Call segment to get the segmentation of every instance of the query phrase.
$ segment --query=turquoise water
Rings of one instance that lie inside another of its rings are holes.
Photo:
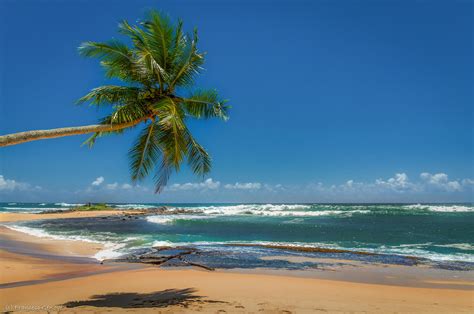
[[[134,250],[160,246],[191,245],[208,248],[221,248],[230,243],[247,243],[334,248],[389,254],[415,256],[437,261],[449,261],[474,262],[474,204],[166,204],[172,208],[183,208],[189,210],[189,214],[149,216],[138,219],[103,219],[99,218],[48,220],[18,224],[8,226],[18,230],[42,236],[79,239],[106,243],[106,249],[98,254],[98,258],[116,257]],[[73,205],[64,203],[46,204],[0,203],[0,211],[25,212],[36,212],[54,209],[66,209]],[[142,208],[161,206],[164,204],[110,204],[117,208],[133,207]],[[244,251],[252,248],[239,248]]]

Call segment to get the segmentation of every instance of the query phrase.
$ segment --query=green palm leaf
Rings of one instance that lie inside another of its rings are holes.
[[[210,172],[211,168],[211,158],[206,150],[198,143],[196,141],[187,129],[185,135],[185,140],[187,144],[188,156],[188,164],[191,168],[195,174],[202,176]]]
[[[95,88],[90,92],[78,100],[78,103],[83,103],[88,102],[93,105],[116,104],[124,104],[130,101],[135,101],[140,98],[140,88],[135,87],[107,85]]]
[[[157,139],[159,130],[155,122],[151,123],[141,132],[132,148],[129,152],[130,164],[132,179],[134,181],[140,180],[147,176],[154,166],[156,162],[161,156],[161,151],[159,146],[159,142]]]
[[[180,165],[187,152],[187,147],[185,139],[185,134],[186,128],[183,120],[184,116],[184,112],[183,111],[172,98],[167,97],[158,104],[159,108],[158,118],[159,117],[158,123],[160,130],[160,135],[159,140],[162,147],[168,157],[168,165],[174,167],[176,171],[179,171]]]
[[[133,52],[123,43],[117,40],[113,40],[105,43],[89,42],[83,43],[79,48],[79,53],[86,57],[96,57],[101,59],[101,65],[105,68],[107,78],[118,78],[127,82],[138,82],[147,83],[147,73],[144,72],[142,67],[136,62]]]
[[[198,90],[186,98],[182,99],[184,109],[188,115],[197,118],[203,118],[207,119],[212,118],[219,118],[224,120],[228,120],[228,112],[230,107],[226,105],[227,101],[220,99],[216,90]]]

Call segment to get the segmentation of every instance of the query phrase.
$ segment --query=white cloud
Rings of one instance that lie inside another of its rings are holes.
[[[453,181],[449,181],[448,175],[444,173],[433,174],[425,172],[420,174],[420,177],[427,186],[428,188],[432,187],[443,190],[450,191],[462,191],[462,184],[455,180]],[[466,182],[470,181],[470,179],[466,179],[461,182]]]
[[[18,187],[18,183],[15,180],[5,179],[3,175],[0,175],[0,190],[13,190]]]
[[[19,190],[23,191],[32,190],[41,190],[41,186],[33,186],[29,183],[19,182],[12,179],[7,179],[2,175],[0,175],[0,191],[10,191]]]
[[[168,187],[165,188],[165,190],[170,191],[178,191],[199,190],[215,190],[219,188],[220,187],[220,183],[219,181],[215,181],[214,182],[212,178],[209,178],[202,182],[198,183],[187,183],[181,184],[177,183],[173,184]]]
[[[308,184],[304,190],[310,193],[316,193],[320,195],[345,196],[364,196],[377,195],[406,194],[414,195],[438,192],[451,193],[460,192],[469,187],[474,187],[474,180],[470,179],[456,180],[449,180],[448,175],[443,173],[432,174],[425,172],[420,174],[420,180],[415,181],[411,181],[406,173],[396,173],[394,176],[387,179],[378,179],[373,182],[357,182],[351,179],[346,181],[344,184],[327,186],[320,182]]]
[[[285,187],[281,184],[277,184],[273,185],[269,184],[262,184],[262,189],[263,189],[270,192],[275,193],[279,191],[281,191],[285,190]]]
[[[474,187],[474,180],[472,179],[463,179],[462,181],[462,185],[466,186],[470,186],[473,185]]]
[[[375,182],[376,185],[387,188],[399,191],[406,190],[416,189],[416,185],[410,182],[408,177],[406,173],[396,173],[394,177],[387,179],[389,180],[377,179]]]
[[[237,182],[233,184],[227,184],[223,187],[226,189],[239,190],[257,190],[261,188],[262,186],[262,184],[257,182],[251,183],[253,182],[245,183],[241,183]]]
[[[443,173],[432,174],[425,172],[420,174],[420,178],[423,180],[428,182],[432,184],[443,184],[447,182],[448,182],[448,178],[447,174]]]
[[[91,185],[96,186],[97,186],[101,185],[104,181],[105,180],[103,176],[99,176],[101,177],[97,177],[91,184]]]
[[[103,194],[108,195],[112,191],[123,191],[124,195],[138,195],[137,193],[141,194],[150,192],[150,190],[146,187],[138,185],[132,185],[128,183],[122,183],[116,182],[105,184],[105,180],[103,176],[99,176],[91,184],[84,189],[80,189],[75,191],[76,196],[84,193],[88,195],[99,195]]]
[[[447,174],[442,172],[436,173],[425,172],[411,176],[401,172],[393,175],[375,180],[360,181],[356,178],[347,178],[338,182],[325,183],[316,181],[308,184],[271,184],[263,182],[220,182],[211,178],[201,182],[178,183],[167,186],[163,195],[163,200],[176,202],[183,201],[199,202],[207,201],[262,202],[354,202],[391,202],[406,201],[410,202],[435,201],[472,201],[474,189],[474,178],[462,178],[450,179]],[[104,176],[99,176],[80,190],[70,191],[63,189],[59,191],[48,191],[24,182],[19,182],[0,174],[0,195],[13,195],[22,199],[30,195],[43,202],[45,196],[57,197],[60,192],[64,199],[88,199],[100,201],[156,201],[156,196],[153,192],[154,188],[151,183],[145,186],[133,185],[129,182],[111,181],[105,180]],[[24,192],[41,191],[41,194]]]
[[[109,184],[106,185],[106,189],[111,190],[116,190],[119,186],[119,185],[116,181],[115,183]]]

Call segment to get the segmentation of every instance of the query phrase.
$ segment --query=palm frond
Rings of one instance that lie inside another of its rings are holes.
[[[173,65],[176,64],[176,60],[183,55],[184,51],[185,52],[188,40],[187,36],[184,34],[183,29],[183,21],[178,19],[178,23],[174,32],[172,44],[169,55],[169,64]]]
[[[173,167],[170,164],[168,159],[169,159],[165,154],[162,158],[160,165],[158,166],[156,172],[154,176],[155,184],[155,193],[160,193],[166,185],[173,171]]]
[[[163,68],[154,58],[151,52],[146,48],[142,48],[144,49],[137,50],[137,55],[139,58],[139,64],[144,68],[146,72],[150,74],[150,82],[156,82],[159,86],[161,93],[164,89],[164,83],[166,80],[168,75]]]
[[[90,102],[91,105],[98,105],[96,106],[107,104],[123,104],[129,101],[136,101],[140,96],[140,88],[135,87],[123,86],[108,85],[95,88],[90,92],[78,100],[77,103],[82,104],[80,103]]]
[[[160,90],[164,91],[164,84],[167,79],[167,74],[166,69],[168,62],[168,51],[171,45],[172,39],[170,36],[174,29],[168,17],[160,13],[152,12],[148,21],[142,24],[143,29],[137,26],[132,27],[125,21],[119,24],[119,32],[131,38],[134,44],[134,52],[138,59],[138,63],[150,75],[150,79],[158,83]]]
[[[168,58],[169,50],[171,46],[173,37],[174,27],[169,17],[166,15],[157,11],[151,11],[147,21],[143,23],[143,26],[146,31],[145,33],[145,40],[148,47],[154,58],[166,72],[168,64]]]
[[[97,139],[97,138],[101,136],[101,132],[96,132],[98,133],[95,133],[89,137],[88,136],[87,140],[82,143],[82,145],[85,145],[91,148],[94,146]]]
[[[79,48],[79,52],[82,56],[89,57],[96,57],[101,60],[101,64],[106,71],[106,76],[109,78],[118,78],[124,81],[131,82],[138,82],[147,83],[147,73],[144,72],[142,67],[136,62],[132,49],[131,51],[128,46],[117,40],[113,40],[104,43],[96,42],[91,42],[91,41],[83,43]]]
[[[135,47],[139,49],[143,48],[145,45],[145,41],[144,39],[145,35],[143,31],[140,27],[136,26],[131,26],[127,21],[123,20],[119,25],[119,33],[120,33],[129,37],[130,37],[133,42]]]
[[[161,151],[159,146],[158,135],[158,128],[155,122],[152,122],[141,132],[133,146],[129,152],[130,164],[130,168],[132,176],[132,180],[135,181],[140,180],[147,176],[154,166],[156,162],[161,156]]]
[[[160,129],[160,134],[159,138],[160,144],[165,154],[169,158],[168,165],[174,167],[175,171],[179,171],[180,165],[187,151],[187,147],[184,135],[186,128],[183,120],[184,116],[184,113],[174,100],[168,97],[164,98],[158,105],[159,110],[157,115],[159,118],[158,124]]]
[[[174,90],[175,86],[190,86],[194,84],[194,77],[198,74],[203,70],[202,66],[204,62],[204,54],[198,52],[197,47],[198,38],[197,34],[197,30],[195,29],[191,42],[187,41],[187,44],[186,44],[182,54],[175,60],[175,64],[173,66],[173,71],[170,75],[172,80],[169,82],[170,90]]]
[[[123,124],[146,119],[147,117],[151,117],[152,113],[145,107],[135,103],[121,105],[117,105],[113,108],[115,109],[112,113],[105,117],[99,122],[102,124]]]
[[[188,164],[191,168],[194,173],[198,175],[203,176],[210,172],[211,166],[211,158],[208,153],[192,136],[190,132],[186,128],[185,133],[185,140],[187,143],[187,154]]]
[[[228,120],[228,113],[230,106],[226,105],[227,100],[222,100],[220,99],[216,90],[197,90],[188,97],[186,98],[182,98],[183,107],[187,115],[196,118],[202,118],[206,119],[213,118],[219,118],[224,120]]]
[[[114,105],[114,112],[105,117],[101,119],[99,123],[108,125],[129,123],[136,122],[137,124],[145,120],[150,117],[151,119],[151,112],[147,110],[142,106],[138,104],[132,103],[131,104],[121,105]],[[99,132],[95,133],[82,144],[92,148],[98,138],[106,135],[117,134],[121,134],[127,130],[125,129],[120,129],[112,131],[107,131]],[[131,125],[128,129],[132,128]]]

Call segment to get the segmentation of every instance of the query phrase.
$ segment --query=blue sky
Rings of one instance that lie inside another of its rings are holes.
[[[190,128],[213,156],[213,171],[203,182],[185,169],[173,177],[167,190],[161,195],[153,195],[151,180],[132,187],[129,178],[127,152],[136,135],[134,131],[122,136],[102,138],[92,150],[80,146],[86,136],[71,137],[30,143],[0,149],[0,201],[68,201],[245,202],[329,202],[333,201],[388,202],[473,201],[473,119],[474,87],[473,1],[123,1],[22,1],[2,0],[0,4],[0,133],[95,123],[105,112],[73,103],[92,88],[108,83],[97,61],[81,58],[76,49],[85,40],[101,41],[120,37],[116,31],[119,20],[138,21],[150,7],[162,10],[174,18],[182,17],[189,32],[195,25],[200,31],[200,50],[207,51],[206,70],[198,82],[199,86],[217,89],[233,105],[230,121],[195,121]]]

